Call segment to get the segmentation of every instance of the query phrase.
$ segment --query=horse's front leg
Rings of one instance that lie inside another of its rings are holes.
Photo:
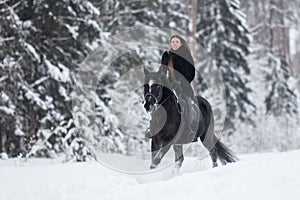
[[[155,137],[153,137],[151,141],[151,162],[150,169],[156,168],[155,167],[154,163],[153,165],[155,159],[159,153],[160,149],[160,145],[161,146],[158,139]]]
[[[179,144],[174,144],[173,147],[175,154],[175,171],[178,172],[181,167],[184,160],[183,151],[183,146]]]
[[[170,148],[171,146],[170,144],[164,145],[161,143],[156,143],[160,141],[158,141],[152,140],[151,148],[152,154],[152,162],[150,166],[150,169],[152,169],[156,168],[161,161],[161,160]]]

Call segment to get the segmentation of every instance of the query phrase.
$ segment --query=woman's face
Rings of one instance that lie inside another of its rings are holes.
[[[180,39],[175,37],[171,39],[171,48],[174,50],[176,50],[182,45]]]

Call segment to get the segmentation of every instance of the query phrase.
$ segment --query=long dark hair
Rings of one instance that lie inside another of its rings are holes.
[[[171,36],[169,41],[172,42],[170,41],[174,38],[178,38],[181,42],[181,43],[191,54],[191,50],[189,46],[185,40],[183,39],[184,38],[179,35],[173,35]]]

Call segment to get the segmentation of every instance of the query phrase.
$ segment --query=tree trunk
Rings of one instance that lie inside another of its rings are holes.
[[[190,7],[190,0],[186,0],[185,4],[186,8],[186,15],[188,18],[189,19],[190,15],[189,9]],[[189,26],[190,20],[187,20],[186,21],[186,34],[189,34]]]
[[[193,17],[193,22],[192,20],[193,26],[192,35],[193,39],[192,46],[192,50],[194,54],[194,56],[196,51],[195,47],[196,47],[195,43],[196,39],[197,25],[197,18],[198,4],[198,0],[192,0],[193,12],[192,11]]]
[[[278,56],[283,60],[285,61],[287,65],[290,65],[290,60],[291,60],[290,56],[289,33],[289,28],[285,22],[285,14],[287,10],[286,6],[283,0],[271,0],[270,3],[270,28],[272,37],[271,40],[271,49],[274,54],[274,55]]]
[[[7,154],[6,150],[6,146],[7,138],[6,132],[3,130],[1,130],[0,133],[0,151],[2,152],[6,152]]]

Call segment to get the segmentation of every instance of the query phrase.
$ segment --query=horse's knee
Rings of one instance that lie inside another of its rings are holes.
[[[175,158],[175,162],[181,162],[181,164],[184,160],[184,156],[182,155],[179,156]]]

